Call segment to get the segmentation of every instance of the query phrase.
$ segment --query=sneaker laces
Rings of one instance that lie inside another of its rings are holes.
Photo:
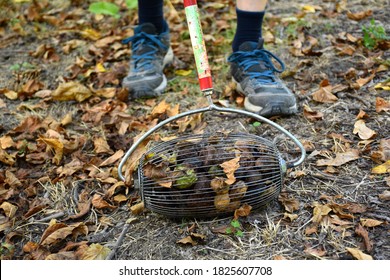
[[[244,69],[246,75],[260,83],[267,84],[277,84],[275,77],[274,72],[281,73],[285,70],[285,66],[283,62],[275,55],[269,51],[262,49],[256,49],[252,51],[237,51],[232,54],[228,59],[229,62],[234,62]],[[275,59],[278,63],[280,65],[280,69],[277,69],[271,59]]]
[[[134,71],[142,71],[150,69],[154,66],[150,63],[156,59],[155,55],[161,48],[167,51],[168,47],[164,45],[158,37],[158,35],[149,34],[144,32],[139,32],[133,36],[122,40],[122,43],[127,44],[131,42],[132,44],[132,59],[134,63]]]

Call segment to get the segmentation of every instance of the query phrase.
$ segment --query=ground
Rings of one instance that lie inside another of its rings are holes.
[[[0,1],[0,163],[0,230],[2,259],[245,259],[390,259],[389,161],[390,157],[389,43],[388,38],[380,38],[370,31],[372,46],[364,39],[363,26],[382,27],[388,31],[390,26],[386,12],[387,1],[374,0],[358,1],[270,1],[263,31],[267,48],[283,60],[287,69],[280,75],[297,97],[299,111],[295,116],[271,118],[294,135],[304,144],[307,154],[303,165],[287,170],[280,196],[266,206],[236,219],[232,214],[225,217],[172,219],[146,209],[138,215],[130,210],[140,202],[139,192],[129,183],[124,184],[118,177],[117,170],[120,159],[139,135],[170,115],[208,105],[198,88],[185,18],[180,1],[166,1],[166,15],[171,27],[172,45],[176,58],[174,64],[167,68],[168,86],[165,95],[147,100],[129,100],[126,89],[121,89],[121,80],[126,74],[130,52],[128,46],[121,43],[121,39],[131,35],[138,18],[134,10],[128,10],[122,1],[111,1],[121,6],[120,18],[88,12],[89,1]],[[220,106],[242,108],[243,98],[234,90],[226,60],[229,54],[235,24],[234,1],[198,1],[215,85],[213,101]],[[241,116],[229,118],[206,114],[201,118],[192,117],[171,126],[190,133],[201,131],[206,124],[212,130],[243,126],[251,133],[259,134],[271,140],[280,138],[281,133],[260,122]],[[300,156],[295,146],[283,139],[278,142],[284,158],[290,160]],[[155,140],[169,136],[166,130],[154,135]]]

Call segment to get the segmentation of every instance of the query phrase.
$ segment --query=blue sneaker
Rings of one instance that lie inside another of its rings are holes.
[[[245,100],[244,105],[246,110],[257,113],[260,115],[267,117],[279,115],[290,115],[297,112],[297,107],[296,100],[294,95],[275,74],[283,72],[285,68],[284,63],[275,55],[263,48],[263,41],[261,38],[258,43],[252,42],[245,42],[239,46],[239,50],[231,54],[227,60],[230,64],[232,77],[237,86],[237,90],[245,96]],[[271,59],[274,59],[281,67],[281,69],[276,69]]]
[[[122,80],[122,86],[128,88],[132,98],[148,98],[160,95],[165,89],[167,84],[167,80],[163,72],[164,68],[173,61],[173,52],[170,46],[170,36],[167,24],[165,24],[165,31],[160,34],[157,34],[155,26],[150,23],[145,23],[140,25],[136,28],[132,37],[123,40],[123,43],[131,43],[132,54],[130,61],[130,69],[128,75]]]

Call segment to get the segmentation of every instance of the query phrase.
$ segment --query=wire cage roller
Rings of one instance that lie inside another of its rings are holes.
[[[306,153],[304,147],[296,137],[276,123],[255,113],[232,108],[223,108],[213,104],[211,97],[213,91],[210,71],[199,18],[199,13],[196,0],[184,0],[185,10],[195,57],[200,87],[208,102],[208,107],[191,110],[169,118],[161,122],[141,136],[129,149],[121,161],[118,168],[118,175],[123,181],[127,180],[121,171],[126,167],[126,162],[142,142],[152,134],[167,125],[185,117],[196,114],[210,112],[239,115],[251,118],[266,124],[282,133],[295,144],[300,152],[300,156],[292,161],[285,161],[275,143],[263,137],[245,132],[215,129],[200,134],[180,135],[170,140],[153,143],[140,159],[138,167],[133,177],[134,185],[139,191],[145,207],[155,212],[171,217],[209,217],[223,215],[233,212],[242,205],[247,204],[255,209],[265,205],[276,198],[280,192],[283,184],[284,176],[288,168],[296,167],[304,161]]]

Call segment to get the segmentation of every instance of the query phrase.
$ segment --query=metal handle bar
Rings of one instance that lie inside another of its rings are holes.
[[[230,108],[223,108],[213,104],[208,107],[200,108],[181,113],[165,120],[161,122],[141,136],[130,148],[126,153],[119,164],[118,169],[118,175],[121,180],[125,181],[122,171],[124,165],[130,156],[143,141],[153,133],[168,123],[181,118],[189,115],[201,113],[209,111],[213,111],[233,113],[237,113],[245,115],[266,123],[277,129],[291,139],[299,148],[301,152],[301,155],[299,159],[295,161],[291,161],[286,163],[287,168],[295,167],[301,164],[304,160],[306,156],[306,152],[303,146],[299,140],[293,135],[281,126],[270,120],[254,113],[242,110]],[[207,95],[210,99],[212,98],[208,95]]]

